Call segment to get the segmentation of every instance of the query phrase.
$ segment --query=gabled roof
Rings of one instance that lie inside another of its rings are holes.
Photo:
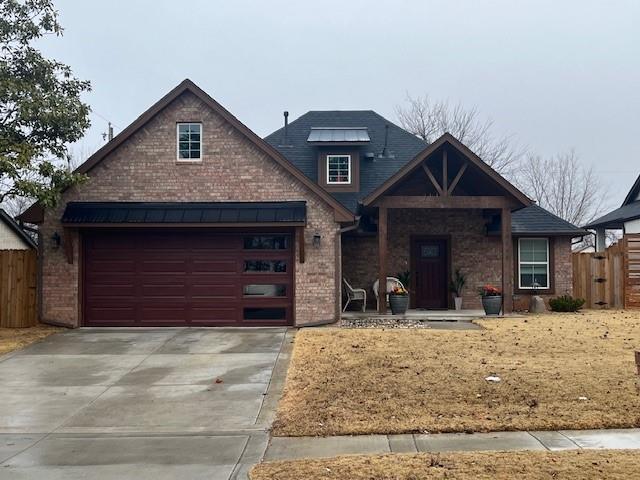
[[[589,234],[585,230],[581,229],[557,216],[536,204],[534,204],[516,211],[512,215],[512,233],[515,235],[564,235],[576,237]]]
[[[332,192],[331,195],[356,214],[360,201],[400,169],[419,152],[427,146],[425,142],[372,110],[333,110],[331,111],[310,111],[288,124],[286,143],[284,137],[284,128],[278,129],[264,139],[280,152],[311,180],[318,183],[317,152],[318,145],[310,144],[307,140],[312,128],[316,127],[333,128],[366,128],[371,141],[361,147],[361,152],[374,154],[374,158],[363,160],[368,163],[360,169],[360,192]],[[384,148],[386,126],[388,126],[387,145],[387,156],[380,156]]]
[[[587,229],[605,228],[612,229],[622,229],[625,222],[640,218],[640,201],[634,201],[634,202],[626,204],[619,208],[610,212],[603,216],[596,219],[583,227]]]
[[[336,220],[345,222],[354,220],[351,212],[318,185],[306,176],[271,145],[263,140],[221,105],[189,79],[185,79],[140,116],[132,123],[96,152],[77,168],[75,172],[86,174],[112,152],[127,140],[167,106],[185,92],[192,93],[233,126],[260,150],[271,158],[310,190],[317,195],[334,209],[336,213]],[[19,217],[24,221],[37,223],[33,220],[42,209],[38,204],[34,204]]]
[[[0,207],[0,222],[4,223],[7,227],[15,233],[28,247],[33,248],[37,248],[37,246],[33,239],[23,230],[13,218],[2,209]]]
[[[508,193],[523,205],[528,205],[532,204],[532,200],[514,186],[482,160],[472,151],[449,133],[445,133],[432,143],[427,146],[397,172],[367,196],[362,203],[365,205],[370,205],[386,192],[419,167],[426,157],[430,155],[446,143],[448,143],[459,151],[474,165],[493,180]]]
[[[615,229],[620,229],[624,228],[624,223],[633,220],[640,218],[640,176],[638,176],[622,204],[622,206],[592,221],[583,227],[590,229],[602,228]]]
[[[639,198],[640,198],[640,175],[639,175],[626,197],[622,204],[622,206],[628,205],[629,204],[635,201]]]

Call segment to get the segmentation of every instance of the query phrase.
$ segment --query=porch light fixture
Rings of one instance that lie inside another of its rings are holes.
[[[312,243],[314,248],[319,248],[321,244],[321,236],[320,234],[316,232],[313,237]]]
[[[54,250],[59,248],[61,244],[61,237],[58,232],[54,232],[52,236],[51,237],[51,246]]]

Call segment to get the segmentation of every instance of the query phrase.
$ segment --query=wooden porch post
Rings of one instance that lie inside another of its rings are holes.
[[[379,287],[378,296],[379,300],[378,305],[378,313],[382,314],[386,314],[386,290],[387,284],[386,280],[387,274],[387,220],[388,214],[387,207],[381,205],[379,208],[378,231],[378,245],[379,267],[379,273],[378,277],[379,281]]]
[[[511,210],[503,207],[501,212],[502,240],[502,283],[503,305],[503,314],[507,314],[513,312],[513,246],[512,233]]]

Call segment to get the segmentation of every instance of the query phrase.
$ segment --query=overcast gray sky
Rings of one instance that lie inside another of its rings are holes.
[[[640,1],[476,1],[270,1],[56,0],[66,34],[60,39],[48,38],[42,43],[45,53],[71,65],[77,75],[92,82],[93,90],[86,98],[93,109],[93,126],[78,149],[91,152],[101,145],[107,118],[115,124],[117,133],[185,77],[194,81],[262,137],[281,126],[283,110],[288,109],[293,119],[310,109],[372,109],[395,121],[394,107],[403,102],[406,92],[465,103],[494,120],[497,134],[513,134],[519,143],[545,156],[574,148],[583,162],[592,165],[611,188],[613,205],[621,202],[640,169]]]

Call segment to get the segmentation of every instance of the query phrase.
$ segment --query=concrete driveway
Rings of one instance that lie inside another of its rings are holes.
[[[23,350],[0,358],[0,479],[127,479],[216,479],[245,478],[249,467],[260,460],[268,440],[267,434],[284,382],[293,333],[283,328],[238,329],[234,328],[159,328],[153,329],[81,329],[57,334]]]

